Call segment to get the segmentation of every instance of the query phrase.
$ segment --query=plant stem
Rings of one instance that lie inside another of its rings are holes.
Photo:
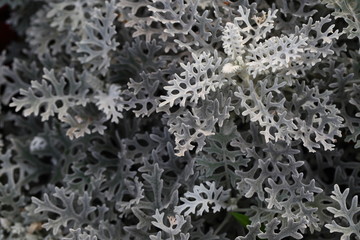
[[[229,214],[228,213],[225,219],[224,219],[222,223],[218,226],[214,233],[214,235],[217,235],[219,232],[227,223],[231,218],[231,215]]]

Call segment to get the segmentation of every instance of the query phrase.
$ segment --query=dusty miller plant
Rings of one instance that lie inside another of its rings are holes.
[[[0,0],[0,5],[8,5],[12,12],[8,21],[19,37],[0,54],[0,127],[0,239],[120,240],[131,239],[173,240],[339,239],[360,239],[360,206],[357,198],[360,193],[360,41],[360,3],[356,0],[133,0]]]

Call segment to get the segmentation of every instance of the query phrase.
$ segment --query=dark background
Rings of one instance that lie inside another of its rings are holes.
[[[9,7],[5,5],[6,6],[0,6],[0,51],[4,50],[7,45],[17,38],[16,33],[12,30],[11,26],[6,23],[6,20],[9,18],[10,14],[10,9]]]

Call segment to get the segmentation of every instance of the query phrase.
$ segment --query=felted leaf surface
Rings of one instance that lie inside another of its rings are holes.
[[[31,86],[28,90],[20,89],[20,94],[24,97],[18,98],[13,98],[10,104],[11,107],[16,107],[14,111],[18,111],[23,108],[25,109],[23,113],[24,116],[28,116],[33,113],[36,116],[40,115],[42,120],[45,121],[56,114],[58,114],[58,118],[61,119],[67,114],[67,110],[71,107],[77,105],[85,106],[88,100],[86,97],[89,89],[83,79],[77,80],[74,69],[66,68],[62,76],[59,79],[55,74],[54,69],[50,70],[44,69],[44,74],[41,83],[35,80],[31,82]]]
[[[195,213],[199,216],[203,215],[204,212],[209,212],[211,207],[212,212],[220,211],[220,209],[226,207],[226,202],[230,195],[230,189],[226,190],[223,190],[223,186],[217,189],[214,182],[208,182],[208,181],[203,184],[194,187],[193,192],[187,192],[183,195],[186,196],[179,199],[183,202],[181,205],[175,207],[175,212],[180,213],[184,212],[185,217],[191,213],[195,214]]]
[[[113,23],[116,17],[115,10],[115,4],[114,0],[105,3],[105,13],[103,14],[101,9],[95,7],[94,13],[94,17],[92,22],[88,22],[85,26],[85,30],[86,38],[82,40],[78,43],[78,47],[77,52],[84,54],[79,59],[81,62],[90,65],[90,71],[95,72],[99,71],[103,75],[105,75],[110,65],[111,56],[110,55],[111,51],[114,51],[119,44],[115,39],[116,31],[115,27]]]
[[[360,222],[356,221],[354,216],[360,211],[360,208],[358,202],[358,196],[354,196],[348,208],[347,199],[349,192],[349,188],[345,189],[343,193],[340,190],[339,186],[336,184],[334,187],[333,195],[330,197],[338,203],[338,207],[327,207],[327,210],[333,214],[335,218],[342,219],[344,222],[340,224],[334,220],[329,224],[326,224],[325,227],[329,229],[331,233],[332,232],[338,232],[342,233],[341,240],[351,240],[352,236],[360,238]]]

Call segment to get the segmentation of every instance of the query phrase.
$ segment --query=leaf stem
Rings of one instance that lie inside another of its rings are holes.
[[[232,215],[228,214],[227,215],[223,221],[217,228],[214,233],[214,235],[217,235],[220,231],[228,222],[231,218],[231,216]]]

